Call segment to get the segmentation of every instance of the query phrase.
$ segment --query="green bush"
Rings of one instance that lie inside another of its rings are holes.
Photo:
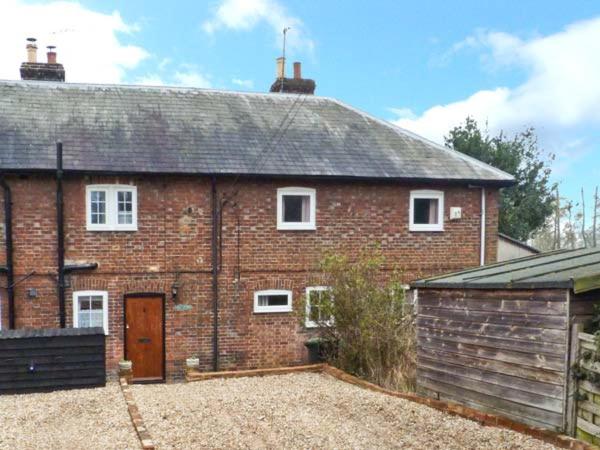
[[[319,338],[329,343],[325,357],[332,364],[350,373],[385,387],[401,390],[414,390],[416,363],[414,320],[411,306],[406,303],[404,289],[397,271],[384,273],[385,258],[377,251],[365,251],[352,261],[348,256],[334,254],[325,256],[320,263],[320,270],[324,278],[323,283],[331,289],[325,294],[311,297],[311,313],[309,319],[317,323]],[[304,320],[306,318],[306,308],[302,308]]]

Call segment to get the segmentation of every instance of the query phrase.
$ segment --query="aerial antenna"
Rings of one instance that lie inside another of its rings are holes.
[[[282,52],[283,64],[282,76],[281,81],[280,92],[282,93],[284,88],[285,68],[285,60],[286,42],[286,38],[287,32],[292,28],[290,27],[284,27],[283,30],[283,48]]]

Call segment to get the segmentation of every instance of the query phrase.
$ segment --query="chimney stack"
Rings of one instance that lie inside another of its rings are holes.
[[[35,38],[27,38],[28,43],[26,47],[27,51],[27,62],[22,63],[20,68],[21,80],[28,80],[55,81],[61,82],[65,82],[65,71],[63,65],[57,62],[57,55],[55,50],[56,46],[48,46],[47,59],[47,63],[37,63],[37,47]]]
[[[57,47],[51,45],[46,47],[48,48],[47,56],[47,63],[50,64],[57,64],[57,55],[55,50],[53,50]]]
[[[278,57],[276,61],[277,64],[276,69],[276,77],[277,79],[281,79],[285,78],[285,58],[283,57]]]
[[[36,38],[27,38],[28,44],[26,45],[28,61],[30,63],[37,63],[37,51]]]
[[[293,66],[294,72],[294,78],[295,80],[299,80],[302,79],[301,72],[301,63],[299,62],[294,62]]]
[[[316,84],[314,80],[310,79],[303,79],[301,72],[301,62],[294,62],[293,67],[294,75],[293,73],[293,78],[285,78],[285,58],[281,57],[276,59],[277,65],[276,79],[271,86],[270,92],[275,93],[283,93],[314,94]]]

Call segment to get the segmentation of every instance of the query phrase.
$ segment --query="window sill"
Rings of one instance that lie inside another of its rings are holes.
[[[293,312],[292,307],[284,309],[280,309],[256,310],[256,309],[252,312],[255,314],[264,314],[281,313],[285,313],[285,314]]]
[[[424,228],[419,227],[415,228],[416,227],[409,227],[409,231],[412,232],[444,232],[444,228],[443,227],[441,228],[437,227],[433,228],[423,227]]]
[[[135,232],[139,231],[137,227],[133,228],[121,228],[99,227],[88,227],[87,226],[86,231],[95,232]]]
[[[284,231],[313,231],[317,230],[315,225],[306,224],[278,224],[277,229],[277,230]]]

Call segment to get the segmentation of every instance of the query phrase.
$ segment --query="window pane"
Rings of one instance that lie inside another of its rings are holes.
[[[94,311],[90,312],[89,327],[103,327],[103,313],[100,309],[100,311]]]
[[[258,306],[284,306],[288,305],[288,295],[283,294],[281,295],[258,295]]]
[[[88,297],[79,297],[79,307],[80,311],[89,310],[90,308],[90,298]]]
[[[424,199],[418,198],[414,200],[414,224],[438,224],[438,206],[439,202],[438,199]]]
[[[90,327],[90,317],[89,312],[85,311],[80,311],[78,314],[78,321],[79,327],[85,328]]]
[[[106,191],[91,191],[90,205],[91,213],[91,224],[106,224]]]
[[[103,304],[102,297],[100,296],[94,296],[93,298],[92,296],[91,309],[94,310],[102,310],[103,308]]]
[[[133,224],[133,213],[132,215],[133,208],[132,199],[133,195],[131,191],[117,191],[118,211],[118,224]]]
[[[284,222],[309,222],[310,218],[310,196],[294,195],[283,195],[283,218]]]

